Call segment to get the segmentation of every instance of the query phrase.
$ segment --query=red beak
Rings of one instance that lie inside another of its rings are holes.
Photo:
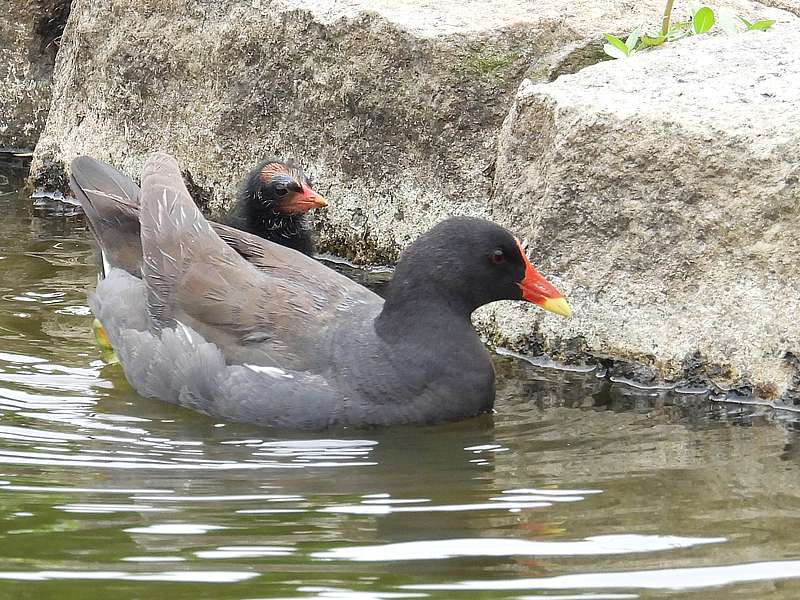
[[[572,313],[571,308],[560,292],[536,270],[527,257],[521,245],[520,249],[525,265],[525,271],[523,279],[519,284],[524,299],[540,306],[545,310],[567,317],[571,317]]]
[[[313,190],[310,186],[303,184],[302,191],[297,193],[290,199],[282,205],[282,212],[293,213],[303,213],[315,208],[322,208],[327,206],[327,201],[324,197]]]

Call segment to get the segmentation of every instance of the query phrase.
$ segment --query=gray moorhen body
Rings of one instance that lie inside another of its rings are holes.
[[[132,213],[126,203],[79,189],[78,195],[111,268],[91,298],[92,309],[105,326],[130,383],[142,395],[156,397],[218,417],[267,426],[299,429],[436,422],[463,419],[490,410],[494,400],[494,373],[489,356],[469,320],[476,307],[501,299],[527,300],[567,317],[571,310],[559,292],[534,269],[515,238],[506,230],[485,220],[455,217],[440,223],[405,249],[384,300],[372,292],[301,253],[235,229],[206,222],[190,198],[173,157],[155,153],[144,166],[139,210]]]

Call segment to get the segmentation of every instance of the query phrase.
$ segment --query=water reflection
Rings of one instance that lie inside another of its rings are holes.
[[[640,535],[618,535],[596,536],[576,541],[539,541],[498,538],[474,538],[411,542],[373,546],[343,547],[332,550],[315,553],[313,557],[342,560],[365,561],[430,560],[466,556],[512,556],[519,555],[542,556],[568,556],[626,554],[641,552],[650,552],[724,542],[726,538],[684,538],[673,536],[641,536]]]
[[[703,598],[797,597],[800,592],[796,560],[800,550],[792,529],[799,508],[797,423],[757,407],[708,403],[705,395],[686,389],[638,389],[608,378],[597,368],[555,370],[499,356],[497,414],[447,426],[345,431],[310,436],[211,421],[204,416],[134,394],[118,366],[103,364],[92,342],[85,292],[95,281],[94,257],[81,214],[41,199],[38,205],[0,189],[0,447],[0,596],[14,596],[21,580],[33,596],[103,598],[112,595],[185,598],[605,598],[668,597],[676,587]],[[8,172],[7,188],[19,186],[19,173]]]
[[[411,585],[402,587],[410,589],[439,590],[533,590],[537,589],[558,590],[583,589],[624,589],[628,588],[681,590],[729,585],[733,583],[776,580],[800,576],[800,561],[783,561],[700,568],[672,569],[589,574],[579,574],[546,578],[483,582],[475,581],[466,581],[451,585]],[[527,596],[531,598],[541,598],[541,596]]]

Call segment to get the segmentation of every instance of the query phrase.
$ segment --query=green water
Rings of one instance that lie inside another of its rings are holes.
[[[499,390],[496,415],[448,426],[298,435],[217,422],[165,403],[137,396],[127,385],[118,366],[105,366],[93,344],[85,293],[96,281],[93,252],[82,216],[56,202],[34,203],[17,192],[23,171],[0,170],[0,598],[162,598],[177,599],[334,598],[505,598],[546,599],[698,598],[800,598],[800,544],[796,529],[800,507],[800,448],[790,416],[754,415],[737,406],[709,405],[700,397],[629,389],[592,374],[545,370],[498,356]]]

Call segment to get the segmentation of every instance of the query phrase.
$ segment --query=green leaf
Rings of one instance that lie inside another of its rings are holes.
[[[629,49],[629,53],[633,53],[639,40],[640,36],[640,32],[638,28],[632,31],[628,36],[625,42],[625,46]]]
[[[709,31],[714,24],[715,20],[713,10],[705,5],[693,15],[692,24],[693,30],[695,34],[701,34]]]
[[[718,24],[727,34],[732,35],[740,32],[738,17],[733,12],[730,8],[725,7],[718,10]]]
[[[745,25],[748,30],[752,27],[753,23],[751,23],[744,18],[743,17],[739,17],[739,18]]]
[[[775,20],[760,20],[754,23],[753,23],[748,26],[748,30],[766,30],[770,28],[775,24]]]
[[[605,34],[606,39],[610,44],[618,49],[626,56],[630,53],[629,49],[626,44],[622,40],[611,34]]]
[[[628,54],[617,47],[609,43],[603,44],[603,51],[609,56],[615,59],[627,58]]]

